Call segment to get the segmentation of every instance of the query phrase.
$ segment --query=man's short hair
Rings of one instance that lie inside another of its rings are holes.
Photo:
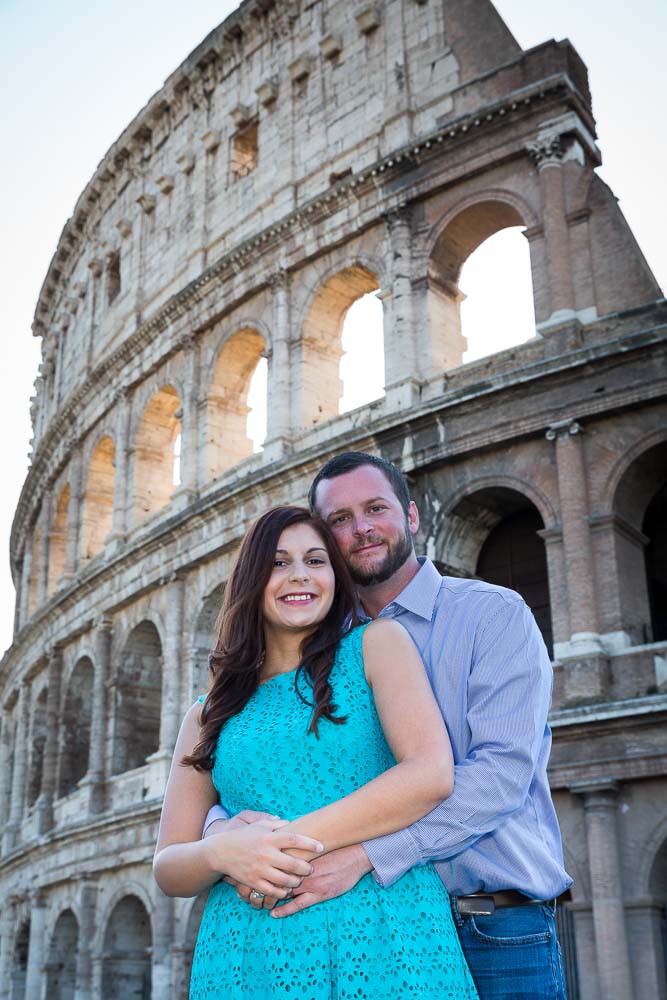
[[[409,512],[410,495],[406,477],[397,466],[383,458],[357,451],[351,451],[340,454],[329,460],[317,474],[311,485],[308,496],[308,500],[311,511],[315,512],[316,508],[315,501],[317,487],[323,479],[332,479],[366,465],[377,468],[384,474],[407,517]]]

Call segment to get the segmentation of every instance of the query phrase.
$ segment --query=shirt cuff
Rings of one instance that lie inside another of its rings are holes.
[[[219,804],[215,804],[208,812],[205,821],[202,833],[202,839],[205,835],[210,825],[218,820],[225,820],[229,819],[229,815],[225,809]]]
[[[373,866],[375,877],[379,884],[386,888],[391,885],[407,871],[413,867],[423,863],[416,842],[407,828],[394,833],[362,843],[364,848]]]

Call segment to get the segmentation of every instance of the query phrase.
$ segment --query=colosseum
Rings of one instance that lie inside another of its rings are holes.
[[[549,41],[523,52],[488,0],[277,0],[246,0],[180,66],[110,148],[67,221],[37,302],[34,327],[43,349],[32,407],[33,458],[14,519],[10,556],[18,600],[13,643],[2,661],[0,998],[184,999],[202,900],[167,899],[155,887],[150,872],[161,798],[181,715],[206,684],[213,623],[236,547],[248,521],[272,503],[304,500],[311,477],[327,458],[350,447],[382,454],[405,469],[423,517],[418,543],[445,574],[480,577],[518,589],[533,609],[554,662],[552,785],[574,887],[561,901],[559,916],[571,1000],[664,1000],[667,885],[667,412],[665,358],[667,306],[612,193],[596,173],[600,160],[585,64],[568,41]],[[520,345],[465,363],[459,280],[463,263],[490,235],[520,225],[530,248],[535,336]],[[383,307],[384,394],[341,414],[341,330],[350,306],[373,292]],[[268,435],[260,452],[247,435],[248,385],[260,362],[268,368]]]

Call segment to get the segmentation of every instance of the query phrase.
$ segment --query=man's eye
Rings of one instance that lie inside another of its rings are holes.
[[[331,520],[330,525],[335,526],[345,521],[347,517],[347,515],[339,515]]]
[[[386,509],[387,508],[383,505],[375,505],[370,508],[370,512],[374,513],[382,511]]]

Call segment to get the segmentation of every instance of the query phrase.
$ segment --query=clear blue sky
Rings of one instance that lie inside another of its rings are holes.
[[[62,229],[80,193],[109,146],[185,56],[237,5],[223,0],[192,0],[186,5],[170,0],[119,1],[101,6],[82,0],[0,0],[0,63],[2,156],[0,160],[0,274],[2,278],[1,310],[0,419],[3,430],[4,471],[0,505],[0,652],[10,643],[14,597],[8,570],[8,542],[12,516],[25,473],[29,436],[29,400],[39,358],[39,342],[32,337],[30,328],[37,296]],[[667,80],[664,40],[667,35],[667,4],[653,0],[637,0],[632,6],[620,0],[559,0],[499,0],[496,6],[524,49],[551,38],[570,38],[589,68],[604,164],[601,173],[614,190],[659,281],[667,283],[667,256],[663,247],[666,218],[664,193],[665,137],[662,122]]]

